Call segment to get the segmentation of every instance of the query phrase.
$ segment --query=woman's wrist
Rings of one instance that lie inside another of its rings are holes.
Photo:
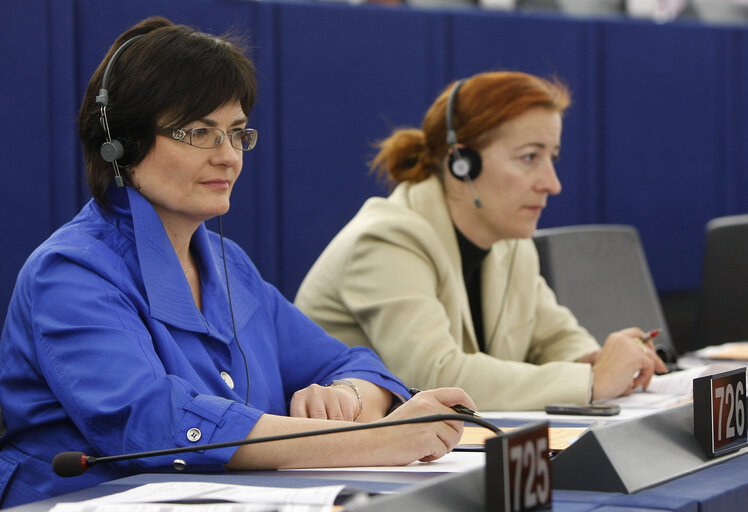
[[[329,385],[331,386],[342,385],[350,387],[355,393],[358,403],[358,410],[353,419],[354,422],[360,417],[363,410],[363,402],[361,393],[359,388],[356,384],[351,381],[347,379],[336,379]]]

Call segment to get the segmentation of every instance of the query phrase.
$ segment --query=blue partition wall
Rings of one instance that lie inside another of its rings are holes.
[[[144,17],[158,14],[215,34],[234,28],[248,35],[259,74],[260,96],[249,123],[260,131],[259,146],[248,155],[225,222],[225,232],[249,252],[265,276],[290,299],[318,253],[369,196],[388,192],[367,171],[366,163],[373,155],[373,143],[401,125],[418,126],[425,110],[449,81],[488,69],[514,69],[561,77],[571,88],[575,99],[564,123],[562,158],[557,168],[565,191],[550,201],[540,226],[592,223],[627,223],[638,227],[660,292],[692,290],[699,286],[704,223],[714,216],[748,211],[748,148],[742,144],[747,132],[748,28],[688,24],[658,25],[644,21],[565,18],[561,16],[467,10],[417,10],[399,7],[209,0],[101,2],[97,0],[0,0],[0,111],[3,121],[0,155],[2,177],[0,231],[4,256],[0,268],[0,309],[5,312],[17,272],[31,249],[74,214],[88,198],[76,129],[76,111],[89,77],[117,35]]]

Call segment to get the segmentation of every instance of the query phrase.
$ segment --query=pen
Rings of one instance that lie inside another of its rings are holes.
[[[471,416],[480,418],[482,416],[475,411],[465,406],[459,404],[451,407],[452,410],[459,414],[465,414]],[[420,392],[422,390],[415,388],[409,388],[410,395],[414,395]]]
[[[642,343],[646,343],[651,340],[652,340],[658,336],[661,331],[661,328],[657,328],[650,331],[649,332],[641,341]]]

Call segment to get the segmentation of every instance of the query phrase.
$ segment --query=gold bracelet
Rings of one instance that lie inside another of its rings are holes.
[[[359,388],[351,381],[347,379],[336,379],[329,385],[344,385],[348,386],[352,388],[356,394],[358,401],[358,405],[359,407],[358,412],[353,419],[354,423],[359,417],[363,409],[363,404],[361,394]]]

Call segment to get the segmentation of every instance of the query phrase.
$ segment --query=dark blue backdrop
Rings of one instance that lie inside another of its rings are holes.
[[[559,16],[467,10],[415,10],[397,7],[252,2],[237,0],[130,0],[121,3],[92,0],[0,0],[0,114],[3,120],[0,141],[2,264],[0,268],[0,311],[5,311],[17,272],[31,249],[72,216],[88,198],[75,123],[77,107],[88,79],[116,36],[139,20],[155,13],[215,34],[237,27],[250,37],[260,76],[260,97],[250,123],[261,132],[257,149],[246,156],[243,175],[232,197],[232,210],[225,220],[227,234],[247,250],[266,277],[291,299],[302,277],[321,250],[369,195],[387,193],[367,172],[365,163],[372,155],[372,143],[400,125],[418,125],[425,110],[448,81],[488,69],[516,69],[563,78],[573,89],[574,103],[566,119],[559,172],[565,192],[550,201],[541,226],[588,223],[627,223],[639,228],[657,286],[661,292],[692,290],[699,284],[704,223],[714,216],[748,211],[748,155],[745,94],[748,65],[748,28],[703,26],[695,24],[660,25],[632,20],[574,20]]]

